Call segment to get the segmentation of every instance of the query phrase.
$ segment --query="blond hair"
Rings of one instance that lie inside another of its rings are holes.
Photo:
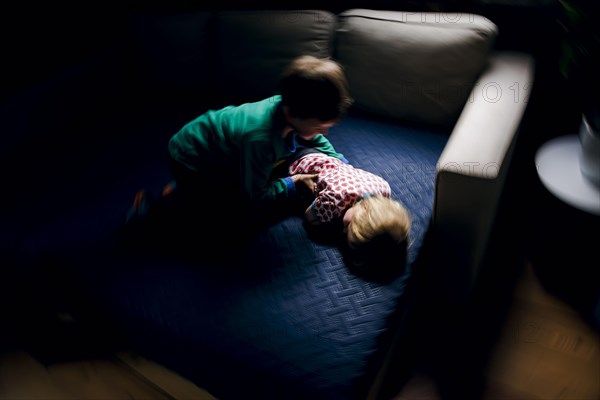
[[[406,208],[399,202],[381,195],[370,195],[355,204],[351,222],[348,227],[347,241],[349,249],[353,252],[352,262],[354,267],[362,268],[368,265],[375,265],[377,269],[389,272],[399,271],[406,265],[408,248],[408,241],[412,222],[410,214]]]
[[[289,107],[290,114],[298,118],[316,118],[324,122],[339,119],[348,109],[353,101],[349,94],[348,84],[341,64],[329,58],[318,58],[307,54],[293,59],[284,70],[281,76],[279,87],[283,104]]]
[[[399,243],[408,239],[411,225],[411,219],[410,215],[404,206],[399,202],[381,195],[373,195],[365,198],[356,204],[350,228],[351,238],[348,243],[352,247],[359,247],[367,242],[369,242],[380,236],[385,235],[389,236],[395,241]]]

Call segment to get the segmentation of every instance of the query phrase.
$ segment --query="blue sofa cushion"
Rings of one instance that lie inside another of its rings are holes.
[[[402,201],[413,215],[413,221],[407,268],[400,274],[385,280],[369,279],[348,269],[341,251],[336,244],[312,240],[305,229],[300,216],[292,216],[276,223],[245,246],[236,250],[239,257],[213,258],[205,262],[184,262],[166,258],[127,257],[109,260],[101,258],[90,259],[81,266],[82,283],[98,307],[112,317],[130,340],[133,350],[160,363],[191,380],[220,398],[310,399],[364,398],[386,350],[392,333],[402,328],[397,317],[407,310],[413,269],[419,256],[432,214],[435,166],[449,132],[405,125],[364,114],[347,115],[342,123],[330,130],[330,141],[356,166],[380,175],[390,183],[394,197]]]

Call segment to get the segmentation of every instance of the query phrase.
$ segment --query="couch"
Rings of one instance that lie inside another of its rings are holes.
[[[418,289],[415,273],[433,263],[451,270],[457,285],[467,289],[476,278],[485,253],[533,79],[533,60],[528,54],[494,49],[498,28],[491,20],[477,14],[350,9],[340,12],[305,10],[134,12],[124,22],[125,39],[117,47],[104,49],[41,84],[18,93],[3,109],[2,167],[4,183],[11,193],[2,199],[0,245],[3,261],[18,282],[33,278],[35,290],[25,284],[30,301],[42,303],[52,312],[102,332],[95,340],[117,335],[119,343],[162,364],[221,398],[351,399],[384,397],[403,384],[414,364],[414,294]],[[297,214],[276,222],[246,245],[234,246],[226,234],[213,239],[228,250],[217,254],[198,243],[198,257],[192,260],[166,255],[115,253],[112,247],[138,188],[158,193],[170,178],[166,162],[166,142],[183,124],[207,109],[261,99],[275,93],[278,74],[285,64],[300,53],[335,58],[345,67],[354,104],[348,115],[330,132],[331,143],[355,165],[384,177],[414,217],[407,266],[397,275],[380,279],[351,271],[338,244],[309,235]],[[402,365],[390,376],[389,365]]]

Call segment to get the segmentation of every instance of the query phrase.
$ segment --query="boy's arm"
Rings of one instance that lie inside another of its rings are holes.
[[[267,197],[275,200],[279,199],[292,198],[296,196],[300,192],[301,194],[306,192],[314,194],[315,182],[318,177],[318,174],[297,174],[290,176],[273,180],[269,186]]]
[[[279,178],[272,181],[267,191],[266,198],[274,200],[289,198],[296,196],[296,187],[294,182],[291,177],[286,177],[284,178]]]
[[[241,189],[245,198],[252,203],[262,203],[266,201],[287,197],[288,193],[296,189],[291,177],[280,178],[270,181],[273,162],[273,158],[272,151],[268,143],[254,142],[247,145],[241,155]]]
[[[298,137],[298,141],[299,143],[313,148],[323,153],[337,158],[341,160],[345,163],[349,163],[347,159],[342,154],[337,152],[329,140],[322,134],[318,134],[310,140],[304,140]]]
[[[252,203],[265,203],[273,201],[277,201],[295,197],[297,192],[296,184],[302,184],[306,186],[310,189],[314,188],[314,181],[318,175],[303,174],[272,179],[272,153],[270,145],[266,143],[255,142],[248,146],[242,155],[241,165],[242,171],[242,190],[246,198]]]

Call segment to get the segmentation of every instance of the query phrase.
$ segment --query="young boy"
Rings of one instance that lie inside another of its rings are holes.
[[[297,187],[311,187],[316,176],[307,173],[271,180],[273,167],[293,154],[299,146],[309,147],[345,162],[343,155],[337,152],[325,136],[329,128],[338,123],[352,103],[342,66],[331,59],[321,59],[311,56],[300,56],[292,61],[283,71],[279,84],[279,94],[256,102],[210,110],[184,125],[168,142],[169,162],[175,189],[166,198],[154,203],[148,199],[143,190],[139,191],[129,214],[129,220],[142,216],[148,228],[140,229],[150,231],[151,227],[160,232],[180,232],[182,224],[219,230],[230,235],[232,224],[252,230],[269,222],[268,216],[275,203],[295,197]]]
[[[257,206],[294,195],[297,184],[307,185],[315,177],[307,176],[286,177],[270,181],[270,175],[276,162],[288,157],[295,152],[298,145],[314,148],[323,153],[344,161],[343,155],[337,152],[325,136],[328,129],[338,123],[351,104],[347,82],[340,64],[328,59],[320,59],[310,56],[301,56],[291,62],[282,75],[279,86],[280,94],[260,101],[209,111],[187,124],[171,138],[168,146],[172,171],[178,190],[190,196],[197,198],[216,196],[251,206]]]

